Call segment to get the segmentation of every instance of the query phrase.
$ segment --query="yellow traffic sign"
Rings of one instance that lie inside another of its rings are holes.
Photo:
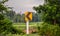
[[[31,21],[32,19],[32,12],[25,12],[25,21]]]

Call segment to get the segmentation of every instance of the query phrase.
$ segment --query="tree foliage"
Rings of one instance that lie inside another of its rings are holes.
[[[3,0],[1,1],[0,2],[0,34],[5,34],[9,32],[10,32],[10,30],[12,26],[12,22],[8,19],[7,20],[7,16],[5,19],[4,13],[7,12],[7,8],[8,9],[5,5],[4,7],[4,3],[8,0]],[[4,11],[5,11],[6,12],[4,12]]]
[[[60,18],[59,20],[60,16],[60,1],[58,0],[45,0],[45,4],[41,5],[37,6],[39,7],[34,7],[32,8],[38,12],[38,13],[42,13],[42,19],[44,22],[48,22],[54,24],[60,24]]]

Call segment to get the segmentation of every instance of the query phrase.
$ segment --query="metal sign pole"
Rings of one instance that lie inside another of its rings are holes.
[[[29,21],[27,21],[26,24],[27,28],[26,26],[26,34],[29,34]]]

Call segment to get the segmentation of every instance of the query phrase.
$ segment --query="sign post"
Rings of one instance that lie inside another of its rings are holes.
[[[29,34],[29,21],[33,20],[32,19],[32,12],[25,12],[25,16],[26,26],[26,34]]]
[[[26,34],[29,34],[29,21],[27,21],[26,24],[27,28],[26,26],[27,31],[26,29]]]

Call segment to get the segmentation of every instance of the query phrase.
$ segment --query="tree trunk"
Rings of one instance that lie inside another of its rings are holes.
[[[54,20],[54,26],[56,24],[56,20]]]

